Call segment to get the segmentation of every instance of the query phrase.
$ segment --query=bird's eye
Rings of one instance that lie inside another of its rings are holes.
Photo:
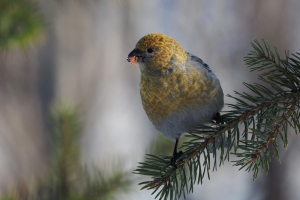
[[[152,48],[148,48],[147,51],[148,53],[152,53],[153,51],[153,49]]]

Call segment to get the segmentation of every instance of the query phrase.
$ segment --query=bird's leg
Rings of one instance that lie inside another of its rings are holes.
[[[177,148],[179,139],[176,138],[175,146],[173,151],[173,155],[170,161],[170,165],[171,165],[175,168],[177,168],[176,163],[177,158],[181,156],[183,152],[181,151],[177,152]]]
[[[219,112],[215,113],[213,116],[213,120],[217,121],[215,122],[218,123],[222,123],[223,121],[222,122],[222,117]]]

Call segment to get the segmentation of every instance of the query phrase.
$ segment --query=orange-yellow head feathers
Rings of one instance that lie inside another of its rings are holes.
[[[185,63],[187,58],[187,55],[184,49],[180,46],[178,42],[172,38],[163,34],[155,33],[151,33],[141,38],[137,43],[135,48],[128,56],[128,61],[134,64],[134,61],[138,63],[141,68],[142,74],[143,72],[150,73],[154,73],[163,74],[172,67],[177,66],[179,67]]]

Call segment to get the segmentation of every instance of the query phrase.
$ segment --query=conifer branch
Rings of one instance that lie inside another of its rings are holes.
[[[295,108],[297,104],[297,101],[295,101],[291,107],[289,109],[286,115],[283,115],[281,120],[279,124],[278,124],[273,132],[268,133],[269,135],[267,139],[261,146],[253,155],[252,153],[251,160],[246,164],[249,164],[253,162],[260,156],[262,152],[264,152],[267,147],[268,147],[269,143],[275,139],[278,133],[283,126],[291,115]]]

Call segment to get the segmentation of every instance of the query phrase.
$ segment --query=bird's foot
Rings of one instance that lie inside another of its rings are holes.
[[[213,120],[215,120],[217,124],[218,123],[223,123],[222,117],[219,112],[215,113],[213,116]]]
[[[172,157],[170,161],[170,165],[174,167],[174,168],[178,168],[177,167],[176,163],[177,159],[184,153],[181,151],[177,152],[174,152]]]

